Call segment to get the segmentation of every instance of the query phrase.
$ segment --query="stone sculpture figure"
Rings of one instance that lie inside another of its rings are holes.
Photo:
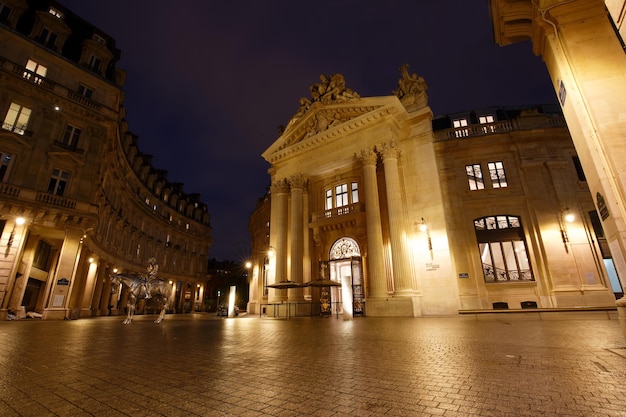
[[[319,102],[325,104],[329,104],[335,102],[345,102],[360,98],[359,94],[350,89],[346,88],[344,76],[338,73],[329,77],[324,74],[320,75],[320,83],[316,83],[310,86],[311,100],[304,98],[300,98],[300,107],[292,119],[293,120],[303,116],[306,112],[314,103]]]
[[[417,104],[421,104],[425,105],[427,100],[426,89],[427,89],[427,85],[423,77],[419,76],[415,73],[409,74],[408,70],[409,66],[407,63],[398,68],[402,76],[398,81],[398,87],[393,92],[400,100],[405,107]]]

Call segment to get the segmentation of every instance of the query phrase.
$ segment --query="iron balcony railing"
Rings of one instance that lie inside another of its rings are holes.
[[[106,106],[71,89],[34,72],[27,69],[23,66],[9,60],[4,57],[0,57],[0,69],[13,74],[25,81],[46,89],[60,96],[65,96],[74,101],[84,106],[97,111],[103,110]]]
[[[348,205],[331,209],[325,210],[321,212],[312,213],[312,222],[317,222],[325,220],[334,219],[343,216],[364,212],[364,207],[362,203],[356,203]]]

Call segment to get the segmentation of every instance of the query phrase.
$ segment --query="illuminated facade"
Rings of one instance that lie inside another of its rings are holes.
[[[152,167],[150,155],[139,152],[136,137],[128,131],[123,105],[124,71],[115,67],[120,55],[112,38],[53,1],[0,0],[0,111],[3,123],[0,132],[0,252],[0,312],[3,318],[14,313],[19,319],[29,312],[41,314],[44,319],[78,318],[117,313],[126,304],[124,291],[111,295],[108,275],[114,271],[144,273],[149,258],[155,257],[159,264],[159,277],[171,281],[176,288],[174,308],[183,312],[185,306],[200,302],[207,275],[208,252],[211,244],[208,210],[196,194],[184,194],[182,184],[169,183],[166,172]]]
[[[535,54],[541,57],[545,62],[588,182],[589,187],[601,219],[610,251],[623,287],[626,281],[626,147],[626,118],[624,114],[623,98],[626,93],[626,58],[624,43],[626,28],[624,24],[626,2],[622,0],[573,0],[565,1],[543,0],[489,0],[496,43],[502,46],[530,39]],[[623,331],[626,336],[626,300],[622,299],[617,301]]]
[[[350,315],[401,317],[450,315],[472,310],[614,306],[619,284],[613,290],[603,259],[603,234],[567,128],[559,109],[542,108],[486,109],[434,118],[427,102],[425,81],[404,67],[394,96],[363,98],[345,87],[343,76],[321,77],[321,82],[311,87],[312,99],[301,99],[301,107],[263,157],[270,163],[271,189],[250,218],[250,231],[254,237],[249,312],[271,315],[315,315],[323,311],[323,300],[330,300],[332,313],[345,313],[342,306],[352,305]],[[321,277],[342,283],[342,287],[274,289],[271,285],[284,280],[305,284]]]

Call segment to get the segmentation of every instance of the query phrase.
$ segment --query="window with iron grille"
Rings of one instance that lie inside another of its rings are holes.
[[[493,215],[474,220],[474,226],[480,254],[485,282],[508,282],[535,281],[529,261],[523,228],[519,217],[508,215]]]

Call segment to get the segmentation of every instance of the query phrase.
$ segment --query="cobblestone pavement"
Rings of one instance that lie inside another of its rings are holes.
[[[153,323],[155,316],[137,316],[132,325],[121,325],[122,317],[106,317],[68,321],[42,321],[36,319],[0,322],[0,416],[374,416],[626,416],[626,342],[615,317],[603,313],[584,315],[562,314],[558,319],[540,320],[536,316],[510,315],[404,319],[360,318],[349,321],[333,318],[305,318],[277,319],[253,317],[221,318],[206,314],[170,315],[160,324]]]

